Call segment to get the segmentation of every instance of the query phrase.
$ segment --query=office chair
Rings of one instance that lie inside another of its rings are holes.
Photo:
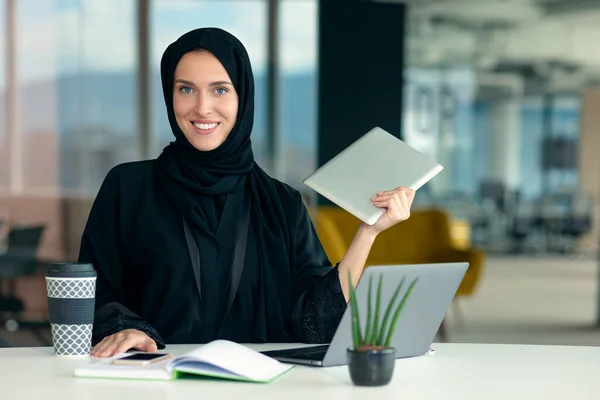
[[[32,275],[34,273],[38,263],[36,258],[36,254],[45,226],[19,226],[11,229],[8,234],[7,247],[7,251],[0,255],[0,315],[4,314],[6,317],[1,319],[6,329],[10,331],[15,331],[22,325],[21,318],[21,314],[24,309],[24,303],[16,294],[16,279],[23,277]],[[8,286],[8,290],[5,294],[4,286]]]

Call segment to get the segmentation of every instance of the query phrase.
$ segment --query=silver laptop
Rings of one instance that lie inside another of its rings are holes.
[[[306,185],[369,225],[374,224],[385,210],[374,206],[370,200],[378,191],[389,190],[402,186],[417,190],[440,172],[444,168],[430,157],[418,151],[394,136],[379,127],[375,127],[336,156],[326,163],[303,181]]]
[[[391,340],[391,346],[395,347],[397,359],[424,355],[428,350],[437,333],[445,315],[468,268],[469,263],[455,263],[371,266],[365,270],[356,289],[356,293],[363,332],[366,319],[368,283],[372,275],[372,296],[375,296],[380,274],[383,278],[381,300],[382,307],[386,306],[402,278],[406,277],[405,283],[400,293],[399,298],[404,294],[409,284],[415,277],[419,279],[405,305]],[[352,345],[351,322],[351,309],[348,305],[330,344],[261,352],[283,362],[324,367],[343,365],[347,364],[346,352]]]

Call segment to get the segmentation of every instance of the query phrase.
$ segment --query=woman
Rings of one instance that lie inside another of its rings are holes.
[[[298,191],[268,176],[254,161],[250,139],[254,110],[254,78],[245,47],[234,37],[221,29],[207,28],[188,32],[167,48],[161,60],[161,76],[168,117],[175,139],[157,159],[119,165],[109,172],[97,196],[82,237],[79,261],[93,263],[98,273],[92,355],[106,357],[132,349],[153,352],[169,343],[204,343],[219,338],[242,342],[294,342],[321,343],[330,341],[349,299],[348,272],[356,286],[374,240],[378,233],[409,216],[414,192],[404,188],[378,193],[372,204],[388,209],[376,224],[361,226],[342,261],[332,268],[320,243]]]

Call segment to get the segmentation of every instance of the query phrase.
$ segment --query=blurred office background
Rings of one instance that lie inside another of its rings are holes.
[[[362,117],[371,126],[379,124],[372,111],[385,113],[385,128],[444,165],[444,171],[416,194],[413,225],[421,230],[434,209],[442,212],[449,224],[422,230],[426,237],[410,245],[434,253],[425,243],[450,238],[438,261],[452,261],[459,251],[476,260],[477,268],[447,314],[443,340],[479,342],[577,344],[600,344],[597,252],[600,204],[600,51],[600,0],[414,0],[410,1],[260,0],[0,0],[0,215],[0,343],[11,346],[49,344],[43,267],[46,262],[75,260],[89,209],[107,171],[119,163],[156,157],[172,139],[162,95],[158,62],[166,46],[186,31],[203,26],[221,26],[240,38],[250,53],[256,79],[256,114],[252,140],[257,160],[269,173],[302,191],[316,221],[329,207],[301,182],[308,174],[367,130],[349,125]],[[398,226],[397,249],[377,256],[390,262],[403,262],[411,225]],[[326,243],[344,243],[345,230],[337,219],[331,217],[336,233],[317,223],[319,234]],[[358,98],[345,115],[334,111],[347,98]],[[343,63],[332,49],[351,49]],[[389,75],[370,77],[370,68],[379,71],[387,66]],[[339,82],[332,83],[333,70],[346,80]],[[352,58],[365,69],[354,68]],[[377,54],[392,62],[380,62]]]

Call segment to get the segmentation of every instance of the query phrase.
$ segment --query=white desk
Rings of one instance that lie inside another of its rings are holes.
[[[397,400],[412,399],[511,399],[559,399],[564,400],[587,399],[600,399],[600,348],[580,347],[456,344],[434,344],[435,354],[397,361],[393,380],[388,386],[376,388],[359,388],[351,384],[346,367],[322,368],[299,366],[271,384],[257,384],[221,381],[178,380],[169,382],[151,381],[128,381],[74,378],[72,374],[75,367],[88,364],[92,359],[66,360],[54,357],[50,348],[16,348],[0,349],[0,400],[38,399],[42,400],[99,399],[103,400],[114,399],[152,400],[157,399],[220,399],[301,400],[365,399],[374,400],[393,399]],[[193,346],[169,346],[168,351],[179,354],[189,351]],[[262,350],[284,347],[263,345],[253,347]]]

